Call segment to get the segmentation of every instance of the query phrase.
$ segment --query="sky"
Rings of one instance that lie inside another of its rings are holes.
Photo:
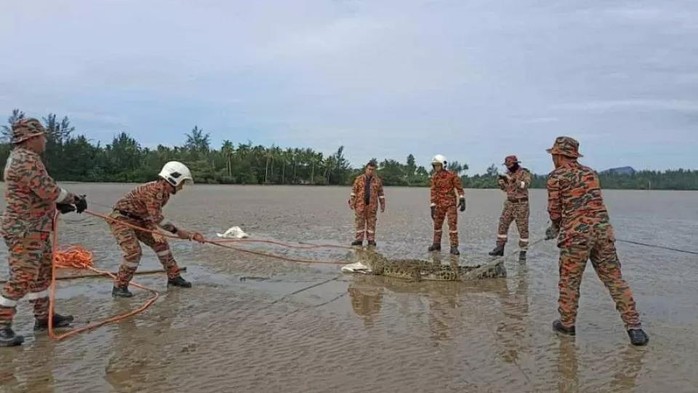
[[[698,168],[695,160],[698,136],[698,2],[694,0],[652,1],[432,0],[237,1],[215,0],[36,0],[29,2],[2,2],[0,9],[0,123],[15,107],[36,118],[52,113],[69,117],[77,132],[104,144],[123,131],[135,137],[143,146],[181,145],[195,124],[209,134],[214,148],[224,140],[285,147],[310,147],[330,155],[342,144],[352,165],[361,166],[372,157],[404,161],[410,152],[425,167],[436,153],[469,165],[468,174],[483,173],[491,163],[500,166],[505,156],[513,153],[535,174],[552,171],[552,162],[546,150],[558,135],[572,136],[580,142],[581,162],[598,170],[627,165],[640,169]]]

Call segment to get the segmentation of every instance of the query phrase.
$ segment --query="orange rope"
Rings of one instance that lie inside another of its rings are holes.
[[[301,259],[286,257],[264,252],[248,250],[223,244],[226,241],[216,240],[204,240],[204,243],[212,244],[217,246],[247,253],[275,258],[293,262],[312,264],[324,264],[341,265],[350,263],[351,262],[339,261],[324,261]],[[85,213],[101,218],[108,221],[118,221],[120,225],[125,225],[137,230],[153,233],[166,237],[181,240],[179,237],[171,234],[145,228],[120,220],[98,213],[87,210],[84,210]],[[294,248],[309,248],[328,247],[325,245],[311,245],[308,247],[300,247],[272,241],[264,240],[253,240],[259,242],[268,242]],[[245,239],[227,239],[227,241],[234,240],[232,241],[247,240]],[[343,248],[345,246],[330,246]]]
[[[50,287],[48,328],[50,337],[56,340],[61,340],[86,331],[91,330],[109,323],[120,321],[143,311],[152,305],[159,297],[158,291],[131,281],[131,285],[151,292],[153,296],[140,307],[129,312],[121,314],[78,328],[73,329],[63,334],[57,335],[53,329],[53,321],[55,301],[56,269],[64,268],[87,269],[102,275],[116,279],[115,275],[110,272],[97,269],[93,267],[93,253],[81,246],[73,246],[60,250],[58,248],[58,212],[55,212],[53,223],[52,246],[53,253],[52,276]],[[204,243],[248,253],[276,258],[293,262],[316,264],[346,264],[350,262],[306,260],[293,258],[262,252],[243,249],[224,244],[230,242],[257,242],[275,244],[291,248],[307,249],[316,248],[340,248],[351,249],[351,247],[332,245],[319,245],[297,246],[269,240],[243,239],[227,239],[223,240],[204,240]],[[119,220],[119,223],[141,231],[156,233],[165,237],[182,240],[177,236],[141,227]],[[96,212],[85,210],[85,213],[101,218],[107,221],[118,221],[113,218]]]
[[[54,260],[52,264],[52,277],[50,286],[49,305],[48,331],[49,337],[58,341],[86,331],[91,330],[109,323],[119,321],[141,312],[148,308],[160,297],[156,290],[138,284],[132,281],[131,285],[151,292],[154,295],[140,307],[132,311],[114,316],[104,320],[92,323],[86,326],[75,328],[65,333],[58,335],[53,331],[53,322],[55,301],[56,273],[56,268],[69,268],[88,269],[100,274],[116,278],[111,272],[100,270],[93,267],[92,253],[81,247],[72,247],[65,250],[59,251],[57,246],[58,242],[58,212],[55,212],[53,223],[52,245]]]

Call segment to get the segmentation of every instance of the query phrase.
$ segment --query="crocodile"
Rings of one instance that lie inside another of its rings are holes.
[[[341,271],[367,274],[380,275],[399,278],[412,281],[466,281],[490,278],[501,278],[506,277],[506,270],[501,259],[489,264],[464,266],[458,264],[454,258],[449,264],[443,264],[438,260],[432,261],[417,259],[389,259],[378,253],[370,250],[357,250],[356,255],[358,262],[343,267]]]

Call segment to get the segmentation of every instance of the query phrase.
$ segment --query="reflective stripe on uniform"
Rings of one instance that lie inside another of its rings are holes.
[[[60,202],[64,200],[68,195],[68,191],[62,188],[59,190],[61,190],[56,200],[56,202]]]
[[[29,300],[36,300],[50,296],[49,295],[48,290],[42,290],[44,291],[35,292],[31,292],[25,297]]]
[[[518,240],[522,242],[527,242],[525,243],[529,242],[529,239],[527,238],[523,239],[525,238],[521,238],[521,239]]]
[[[165,256],[170,254],[171,253],[170,250],[166,250],[158,252],[157,251],[156,255],[161,256]]]
[[[122,261],[122,266],[129,268],[136,268],[138,267],[138,263],[134,262]]]
[[[16,307],[17,303],[17,301],[5,298],[6,297],[0,296],[0,306],[5,307]]]

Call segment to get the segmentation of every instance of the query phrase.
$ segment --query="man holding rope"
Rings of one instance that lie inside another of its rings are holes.
[[[188,168],[180,162],[172,161],[165,164],[159,174],[160,179],[138,186],[116,202],[109,221],[111,231],[122,251],[123,260],[118,272],[112,292],[112,297],[133,297],[132,293],[128,290],[128,286],[139,264],[142,255],[141,242],[151,248],[156,254],[158,259],[165,269],[168,277],[167,285],[187,288],[191,287],[191,283],[181,277],[179,268],[164,237],[157,232],[159,227],[183,239],[195,240],[203,244],[204,238],[199,232],[190,232],[176,226],[163,218],[162,209],[171,196],[183,188],[184,183],[193,183],[193,179]],[[144,228],[144,230],[138,230],[133,227]]]
[[[24,340],[23,336],[15,334],[11,327],[16,311],[17,302],[26,296],[33,305],[35,320],[34,330],[44,330],[48,328],[49,298],[48,290],[52,276],[53,249],[50,238],[56,209],[64,213],[76,210],[80,214],[87,208],[86,199],[62,188],[48,175],[40,156],[46,149],[46,129],[37,119],[27,118],[18,121],[12,125],[12,136],[11,141],[14,147],[9,156],[4,171],[6,209],[2,217],[1,232],[9,251],[9,277],[0,294],[0,346],[12,346],[21,345]],[[70,315],[54,314],[52,326],[65,327],[70,325],[74,318]]]
[[[591,260],[593,268],[612,296],[633,345],[646,345],[649,339],[646,333],[642,330],[639,316],[631,289],[621,275],[621,265],[616,252],[614,231],[603,200],[598,176],[592,169],[578,163],[577,158],[582,156],[578,151],[579,143],[571,137],[559,136],[548,151],[552,156],[555,168],[549,175],[547,180],[548,202],[548,211],[552,224],[546,231],[546,240],[556,238],[560,249],[559,266],[559,292],[558,309],[561,319],[553,321],[553,329],[557,332],[568,335],[576,335],[575,327],[580,291],[581,279],[586,266],[587,260]]]

